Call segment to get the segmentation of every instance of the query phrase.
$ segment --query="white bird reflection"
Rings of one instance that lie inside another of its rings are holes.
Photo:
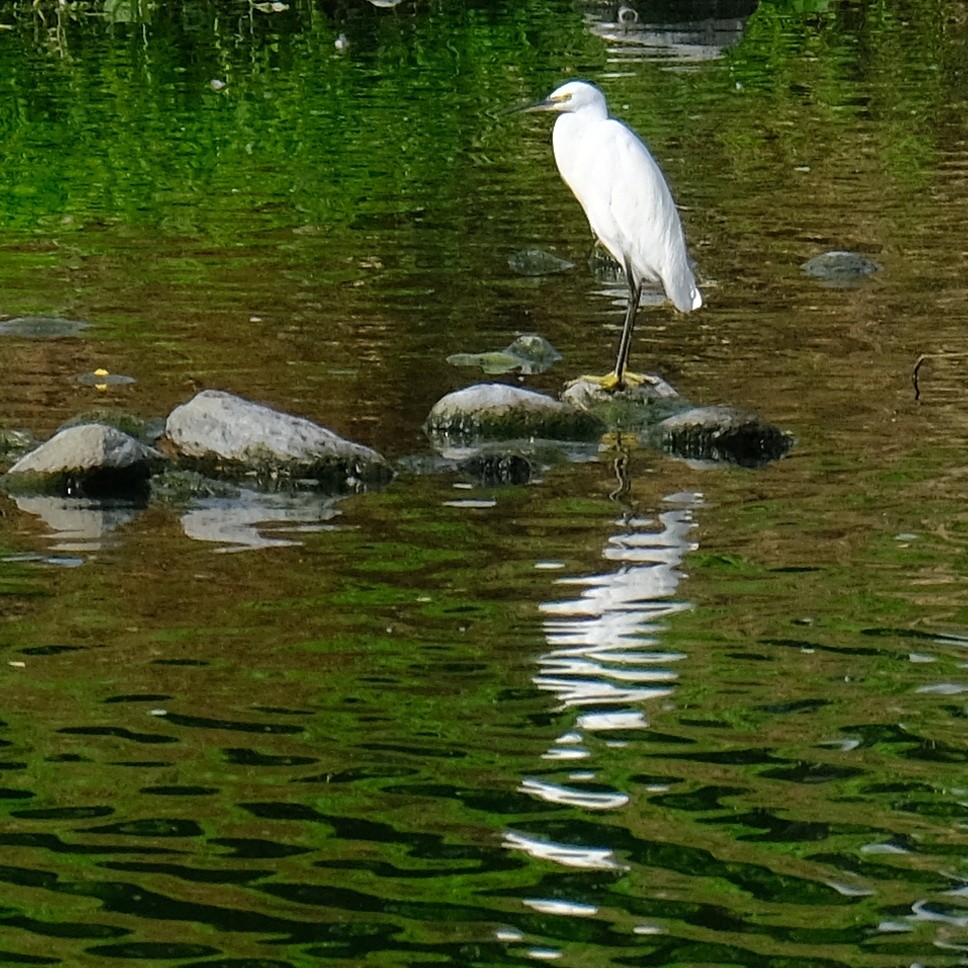
[[[575,726],[547,757],[560,760],[562,747],[572,751],[580,747],[583,732],[643,728],[648,724],[642,704],[669,695],[677,676],[674,667],[684,654],[659,648],[663,620],[691,606],[675,598],[683,556],[698,546],[689,537],[694,526],[693,508],[701,502],[698,494],[680,494],[665,499],[670,508],[651,518],[633,516],[619,520],[620,530],[609,539],[601,556],[619,567],[592,576],[560,578],[556,584],[580,589],[579,597],[541,604],[546,638],[553,649],[539,657],[539,673],[533,679],[539,687],[554,693],[563,707],[585,707]]]
[[[560,844],[526,835],[519,832],[508,831],[505,835],[504,847],[524,851],[536,859],[553,861],[570,868],[590,870],[625,870],[626,866],[616,860],[612,851],[606,848],[589,848],[578,846]]]
[[[629,799],[628,795],[615,791],[595,792],[568,787],[532,778],[523,780],[520,790],[534,794],[550,803],[563,804],[593,809],[614,809],[625,805]]]

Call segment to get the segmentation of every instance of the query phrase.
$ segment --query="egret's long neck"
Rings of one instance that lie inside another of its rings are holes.
[[[552,134],[554,155],[561,175],[574,191],[573,181],[576,174],[575,168],[580,166],[588,144],[587,137],[595,139],[590,129],[608,118],[607,110],[598,111],[593,104],[576,111],[561,113],[555,123]]]

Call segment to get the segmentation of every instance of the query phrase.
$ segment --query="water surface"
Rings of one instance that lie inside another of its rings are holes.
[[[246,3],[7,5],[0,30],[0,312],[80,319],[90,327],[51,340],[4,332],[3,427],[45,436],[78,411],[107,406],[158,418],[202,388],[221,388],[303,415],[405,463],[385,491],[338,498],[281,495],[113,506],[4,498],[0,522],[4,627],[0,731],[0,961],[11,964],[356,965],[481,964],[958,966],[968,958],[965,785],[968,616],[962,375],[966,351],[966,21],[944,3],[666,4],[621,24],[613,7],[564,3],[404,3],[387,11],[361,1],[264,10]],[[453,473],[417,473],[430,448],[419,429],[433,401],[469,380],[446,356],[504,348],[520,332],[540,332],[565,355],[551,371],[518,382],[545,391],[612,362],[622,295],[585,268],[591,242],[580,210],[552,170],[547,117],[498,115],[575,74],[594,79],[654,148],[678,199],[708,306],[685,318],[662,306],[642,312],[632,362],[667,377],[692,401],[750,408],[796,435],[789,458],[759,470],[691,465],[609,437],[594,461],[548,467],[527,487],[484,487]],[[799,266],[828,248],[859,251],[883,268],[854,287],[823,287]],[[538,280],[515,275],[507,258],[532,245],[576,263],[570,272]],[[101,368],[136,380],[100,390],[75,378]],[[923,354],[918,402],[910,374]]]

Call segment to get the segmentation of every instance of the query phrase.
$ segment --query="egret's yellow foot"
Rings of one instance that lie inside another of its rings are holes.
[[[627,387],[637,387],[647,383],[654,386],[658,383],[657,378],[649,375],[639,374],[626,370],[621,378],[614,370],[605,376],[584,375],[569,383],[568,386],[573,386],[584,381],[594,383],[606,391],[611,392],[619,391]]]

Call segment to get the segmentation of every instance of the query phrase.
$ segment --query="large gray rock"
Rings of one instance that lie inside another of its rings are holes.
[[[222,391],[206,390],[172,411],[167,420],[162,447],[183,464],[216,477],[241,478],[266,488],[307,485],[342,490],[383,483],[392,478],[392,471],[382,456],[368,447],[346,440],[309,420],[278,411]]]
[[[142,491],[153,469],[163,458],[159,452],[111,426],[95,423],[64,429],[16,462],[2,479],[6,490],[17,493],[33,492],[92,497],[122,496]]]
[[[423,428],[435,442],[472,439],[509,440],[519,438],[540,438],[552,440],[593,440],[604,431],[604,425],[598,418],[571,405],[543,394],[504,384],[479,384],[450,393],[438,401],[430,412]]]

